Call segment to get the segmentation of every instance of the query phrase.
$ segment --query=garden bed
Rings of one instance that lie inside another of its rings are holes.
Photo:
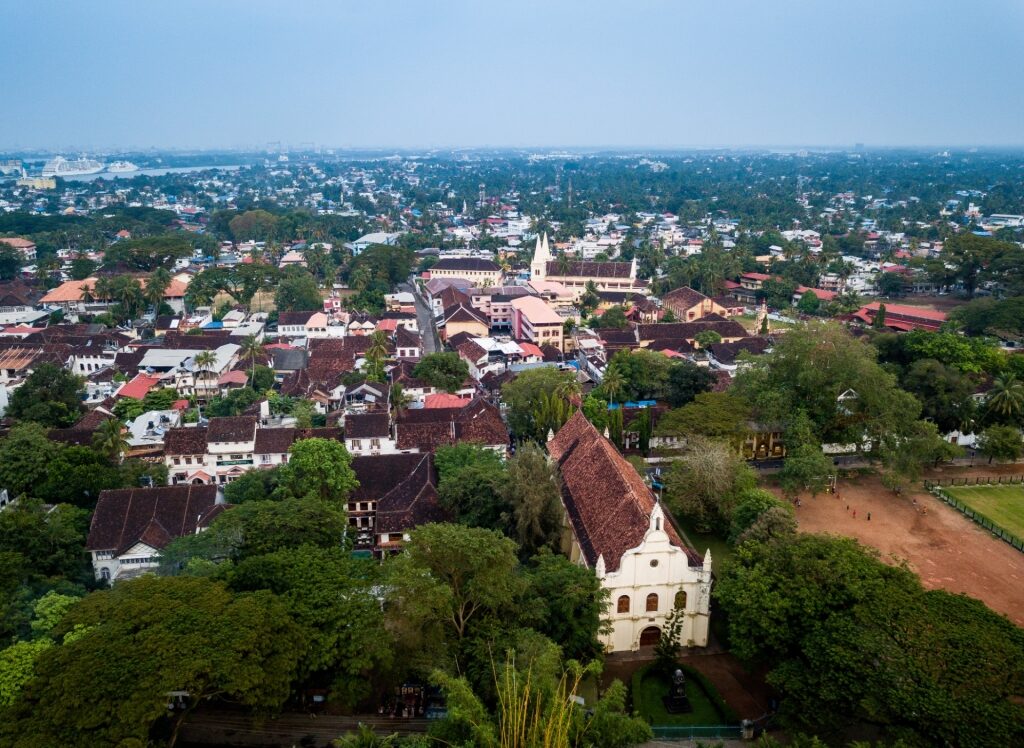
[[[664,673],[653,663],[635,671],[631,682],[633,710],[650,724],[658,726],[675,725],[694,725],[707,726],[739,723],[737,715],[724,701],[713,686],[701,673],[685,665],[676,665],[686,675],[686,693],[693,711],[682,714],[670,714],[666,709],[662,698],[669,693],[672,678]]]

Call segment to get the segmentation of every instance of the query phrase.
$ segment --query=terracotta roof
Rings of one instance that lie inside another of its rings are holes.
[[[345,438],[377,438],[390,436],[390,415],[384,411],[359,414],[350,414],[345,417]]]
[[[404,325],[400,325],[396,330],[395,337],[395,341],[396,347],[407,348],[412,347],[421,348],[421,340],[418,334],[408,329]]]
[[[281,312],[278,316],[278,323],[279,327],[282,325],[305,325],[313,315],[318,312],[313,311],[299,311],[295,312]]]
[[[492,446],[505,446],[508,441],[508,432],[497,408],[479,398],[475,398],[462,408],[409,409],[404,412],[395,424],[398,449],[417,449],[430,452],[438,446],[460,442],[472,442]]]
[[[453,394],[443,393],[428,394],[424,399],[424,409],[431,409],[444,408],[455,409],[462,408],[471,401]]]
[[[140,541],[158,550],[166,546],[172,539],[194,533],[198,527],[202,527],[214,509],[217,495],[217,485],[177,485],[164,487],[106,490],[101,492],[92,519],[86,549],[91,550],[113,550],[118,556]]]
[[[761,337],[748,337],[734,342],[723,342],[712,344],[708,349],[716,360],[724,364],[734,364],[740,353],[745,352],[756,354],[764,353],[771,345],[770,341]]]
[[[641,341],[650,341],[665,338],[680,338],[692,340],[700,333],[707,330],[715,331],[724,338],[739,338],[748,336],[747,330],[738,323],[732,320],[724,320],[717,316],[713,319],[701,319],[690,322],[661,324],[643,324],[638,326],[638,336]]]
[[[501,268],[493,261],[479,258],[444,258],[435,263],[430,269],[432,272],[439,270],[453,272],[465,271],[484,272],[491,272],[500,271]]]
[[[624,552],[640,545],[650,526],[650,517],[655,505],[655,497],[632,466],[606,438],[602,437],[581,412],[577,411],[547,445],[549,453],[558,464],[562,478],[562,497],[571,526],[589,566],[593,568],[602,555],[608,572],[617,570]],[[687,551],[692,563],[699,563],[695,553],[685,545],[670,522],[666,522],[666,529],[673,544]]]
[[[546,269],[546,277],[596,277],[629,278],[631,271],[631,262],[605,262],[571,261],[567,263],[565,273],[560,268],[560,262],[556,260],[547,262]]]
[[[437,479],[431,454],[425,454],[412,472],[390,491],[378,500],[374,528],[376,533],[402,533],[423,524],[450,520],[450,515],[439,505],[436,487]]]
[[[164,449],[165,455],[201,455],[206,453],[207,447],[207,427],[181,427],[168,429],[164,437]]]
[[[377,500],[387,494],[413,472],[425,456],[419,453],[399,454],[364,456],[353,457],[351,465],[359,482],[359,486],[350,494],[349,501],[358,501]]]
[[[706,295],[692,288],[685,286],[666,293],[662,298],[663,304],[679,309],[685,310],[697,305],[710,298]]]
[[[445,323],[453,322],[458,323],[476,322],[489,327],[489,323],[481,313],[461,303],[456,306],[444,309],[444,319]]]
[[[130,381],[122,385],[115,394],[115,396],[132,398],[142,400],[146,394],[160,383],[160,377],[149,376],[145,374],[140,373]]]
[[[212,443],[235,442],[246,442],[254,440],[257,423],[257,418],[253,416],[237,416],[233,417],[215,417],[210,419],[208,429],[208,442]]]

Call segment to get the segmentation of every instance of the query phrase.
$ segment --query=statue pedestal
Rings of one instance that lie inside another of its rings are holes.
[[[677,669],[673,675],[671,688],[668,695],[662,697],[663,704],[669,714],[680,714],[692,712],[692,707],[685,692],[685,675],[681,670]]]

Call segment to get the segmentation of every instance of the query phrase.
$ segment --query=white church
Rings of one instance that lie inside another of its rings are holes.
[[[613,628],[603,639],[608,652],[632,651],[658,643],[670,614],[676,606],[684,612],[680,643],[685,646],[706,646],[708,641],[712,563],[710,550],[702,558],[681,539],[648,486],[608,439],[600,434],[579,410],[547,443],[549,455],[558,465],[563,479],[562,498],[565,514],[562,550],[570,559],[593,570],[609,594],[607,617]]]

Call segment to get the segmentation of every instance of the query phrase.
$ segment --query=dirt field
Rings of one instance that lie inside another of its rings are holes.
[[[976,597],[998,612],[1004,613],[1018,625],[1024,625],[1024,554],[995,538],[955,510],[929,495],[920,487],[897,496],[883,486],[876,476],[838,483],[838,496],[825,494],[812,498],[804,497],[796,512],[801,531],[839,534],[853,537],[880,550],[884,558],[906,560],[927,588],[939,588]],[[991,468],[975,468],[970,472],[958,471],[957,475],[988,475],[997,472]]]

